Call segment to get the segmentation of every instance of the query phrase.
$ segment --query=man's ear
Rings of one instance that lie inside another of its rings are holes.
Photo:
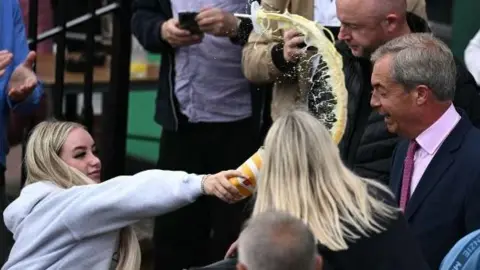
[[[322,270],[323,268],[323,260],[321,256],[317,254],[315,257],[315,269],[318,270]]]
[[[236,266],[236,270],[248,270],[246,266],[243,264],[239,262],[238,262]]]
[[[382,25],[384,26],[385,30],[389,31],[387,32],[390,33],[391,33],[397,30],[400,26],[400,19],[398,15],[396,14],[388,14],[384,21]]]
[[[417,93],[416,97],[416,101],[417,105],[422,105],[426,103],[429,96],[433,94],[430,88],[424,85],[418,85],[416,88]]]

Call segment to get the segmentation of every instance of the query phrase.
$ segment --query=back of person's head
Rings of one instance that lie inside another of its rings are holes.
[[[42,181],[48,181],[53,183],[62,188],[68,189],[74,186],[94,184],[97,183],[78,170],[65,163],[60,156],[62,148],[69,134],[75,129],[84,127],[76,122],[52,121],[45,121],[38,124],[33,130],[27,143],[25,157],[25,161],[27,176],[26,184],[31,184]],[[126,227],[120,230],[119,247],[119,261],[116,270],[138,270],[140,266],[140,249],[137,237],[132,227]]]
[[[440,266],[440,270],[476,270],[480,269],[480,229],[469,234],[458,241],[445,257],[442,262]]]
[[[238,245],[239,261],[237,267],[238,270],[318,270],[322,269],[322,261],[317,252],[316,241],[313,235],[306,225],[300,220],[285,213],[279,212],[266,212],[252,218],[240,235]]]
[[[362,235],[367,236],[373,232],[377,233],[383,230],[374,216],[389,218],[394,217],[394,209],[370,194],[372,187],[393,197],[387,187],[371,180],[360,178],[345,167],[340,157],[338,148],[333,141],[329,132],[321,122],[307,112],[300,110],[296,110],[279,117],[273,124],[268,133],[265,142],[264,163],[258,184],[254,209],[254,215],[273,210],[286,212],[306,222],[319,242],[331,250],[340,250],[348,248],[347,240],[353,241]]]
[[[82,125],[74,122],[54,121],[45,121],[38,124],[33,130],[27,143],[25,155],[26,175],[27,175],[26,184],[30,184],[39,181],[50,181],[63,188],[69,188],[77,185],[94,184],[95,182],[79,171],[65,163],[60,157],[60,152],[68,136],[73,129],[80,128],[84,128]]]

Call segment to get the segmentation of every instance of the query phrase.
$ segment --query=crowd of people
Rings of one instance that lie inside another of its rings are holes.
[[[132,0],[132,33],[146,50],[162,54],[155,117],[162,130],[157,167],[132,175],[103,180],[95,140],[79,123],[50,120],[38,124],[30,134],[25,153],[26,183],[17,199],[7,202],[1,189],[3,220],[0,230],[0,262],[4,269],[103,269],[136,270],[141,268],[141,250],[133,225],[144,218],[156,218],[153,239],[154,268],[170,270],[196,269],[279,270],[301,269],[310,270],[404,270],[453,269],[476,270],[480,265],[480,168],[476,163],[480,158],[480,89],[478,82],[478,33],[467,49],[465,64],[455,58],[447,45],[429,32],[424,0],[261,0],[261,8],[273,12],[288,11],[322,23],[338,35],[334,45],[342,58],[348,101],[347,125],[341,141],[337,146],[325,124],[314,116],[312,104],[299,97],[311,89],[296,66],[305,60],[304,38],[294,29],[267,36],[255,31],[250,19],[236,17],[233,13],[245,13],[247,0],[208,0],[184,1]],[[13,112],[35,113],[43,95],[42,86],[31,69],[36,53],[28,51],[19,0],[4,0],[0,12],[0,88],[6,93],[0,96],[0,124],[4,130],[0,136],[0,180],[4,182],[8,116]],[[253,197],[245,198],[229,180],[233,177],[249,178],[235,169],[260,148],[264,148],[259,177]],[[181,27],[179,13],[196,11],[197,31],[193,33]]]

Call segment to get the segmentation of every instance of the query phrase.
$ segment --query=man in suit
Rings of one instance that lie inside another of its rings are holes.
[[[413,7],[424,6],[423,1],[375,0],[335,0],[336,14],[341,24],[336,47],[342,58],[346,89],[348,90],[347,123],[343,137],[339,145],[341,156],[347,166],[360,176],[377,180],[388,185],[392,153],[398,141],[398,137],[386,130],[381,116],[372,111],[369,102],[372,90],[370,84],[372,66],[369,60],[371,53],[381,45],[394,38],[413,32],[429,32],[428,23],[416,14],[420,13]],[[315,114],[322,114],[321,99],[316,99],[311,84],[304,78],[310,78],[309,69],[297,66],[305,64],[302,48],[298,46],[304,41],[304,37],[298,36],[294,28],[287,31],[276,31],[272,39],[268,35],[252,32],[243,51],[243,70],[246,77],[254,83],[274,83],[272,98],[271,114],[274,119],[284,111],[297,106],[306,106]],[[454,100],[455,105],[465,110],[475,126],[480,127],[480,98],[478,94],[480,89],[462,63],[458,62],[457,90]],[[286,10],[293,14],[300,15],[310,20],[315,20],[319,11],[315,8],[321,0],[262,0],[261,5],[265,10],[273,12],[282,12]]]
[[[452,102],[455,92],[456,69],[452,53],[444,43],[428,34],[408,34],[393,40],[380,47],[370,58],[374,64],[371,80],[373,88],[371,106],[382,115],[388,131],[397,134],[406,140],[399,143],[394,153],[390,179],[390,186],[395,194],[414,234],[420,242],[422,249],[431,269],[438,269],[443,258],[459,239],[480,227],[480,167],[477,163],[480,159],[480,130],[474,127],[461,109],[456,109]]]

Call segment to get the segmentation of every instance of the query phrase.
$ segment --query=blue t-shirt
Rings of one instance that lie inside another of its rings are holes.
[[[8,116],[11,108],[17,113],[28,113],[35,109],[40,102],[44,90],[39,82],[36,88],[28,98],[19,103],[15,103],[8,98],[8,82],[15,68],[24,62],[29,52],[21,9],[18,0],[1,0],[0,9],[0,50],[7,50],[13,54],[13,61],[7,68],[5,73],[0,78],[0,106],[0,165],[5,167],[6,157],[9,147],[7,139]]]
[[[477,230],[460,239],[445,257],[440,267],[440,270],[480,270],[480,230]]]

